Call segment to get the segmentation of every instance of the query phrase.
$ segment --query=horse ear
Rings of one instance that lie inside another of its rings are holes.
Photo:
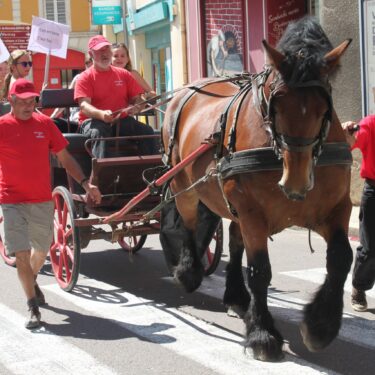
[[[326,54],[324,57],[326,64],[326,68],[324,68],[324,72],[321,72],[327,74],[331,72],[339,63],[340,58],[344,53],[352,41],[352,39],[347,39],[338,46]]]
[[[262,43],[266,53],[269,63],[274,66],[278,70],[280,70],[281,65],[285,58],[285,56],[274,48],[270,46],[266,40],[263,40]]]

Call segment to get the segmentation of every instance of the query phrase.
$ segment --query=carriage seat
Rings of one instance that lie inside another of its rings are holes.
[[[74,99],[74,89],[46,89],[40,92],[39,105],[41,109],[61,108],[65,108],[68,127],[67,129],[61,127],[60,130],[64,133],[69,133],[77,131],[78,125],[73,123],[69,120],[70,114],[70,108],[74,107],[78,107],[78,103]],[[59,124],[57,121],[57,127]]]

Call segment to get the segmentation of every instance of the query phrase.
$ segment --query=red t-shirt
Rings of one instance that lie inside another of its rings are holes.
[[[50,152],[57,153],[66,147],[68,143],[50,118],[44,115],[40,114],[34,112],[31,119],[25,121],[17,119],[10,113],[0,117],[0,203],[36,203],[48,201],[52,199],[51,188],[50,165]]]
[[[91,99],[91,104],[95,107],[101,110],[108,110],[115,111],[127,107],[129,104],[130,99],[144,92],[143,88],[138,84],[131,74],[126,69],[110,66],[109,70],[105,71],[98,71],[93,66],[80,74],[75,86],[74,97],[75,100],[86,97]],[[79,119],[80,123],[87,118],[80,110]],[[126,112],[121,116],[126,118]]]
[[[375,115],[371,115],[366,117],[360,121],[360,129],[356,133],[356,141],[352,148],[360,148],[362,155],[362,162],[360,172],[361,178],[367,178],[375,180]]]

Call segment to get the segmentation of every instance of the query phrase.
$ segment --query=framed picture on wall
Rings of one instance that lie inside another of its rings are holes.
[[[360,11],[360,17],[361,33],[360,38],[361,46],[362,84],[363,96],[362,94],[363,101],[362,106],[364,115],[375,114],[375,0],[360,0],[361,4]]]
[[[203,2],[204,20],[204,30],[206,49],[206,68],[208,77],[229,75],[244,72],[244,18],[245,10],[243,0],[223,0],[218,3],[217,0],[207,0]]]

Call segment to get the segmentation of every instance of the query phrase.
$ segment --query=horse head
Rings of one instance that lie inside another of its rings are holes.
[[[329,131],[333,108],[332,107],[331,89],[328,78],[338,65],[340,59],[352,40],[346,40],[334,49],[326,38],[325,53],[321,52],[320,40],[311,47],[307,43],[290,48],[290,43],[284,38],[281,42],[281,48],[273,48],[267,42],[263,41],[265,51],[272,70],[265,87],[265,93],[268,104],[268,112],[264,122],[270,134],[276,154],[283,159],[283,174],[278,184],[288,199],[297,200],[303,200],[306,196],[307,192],[314,187],[314,166]],[[327,52],[327,46],[332,47]]]

